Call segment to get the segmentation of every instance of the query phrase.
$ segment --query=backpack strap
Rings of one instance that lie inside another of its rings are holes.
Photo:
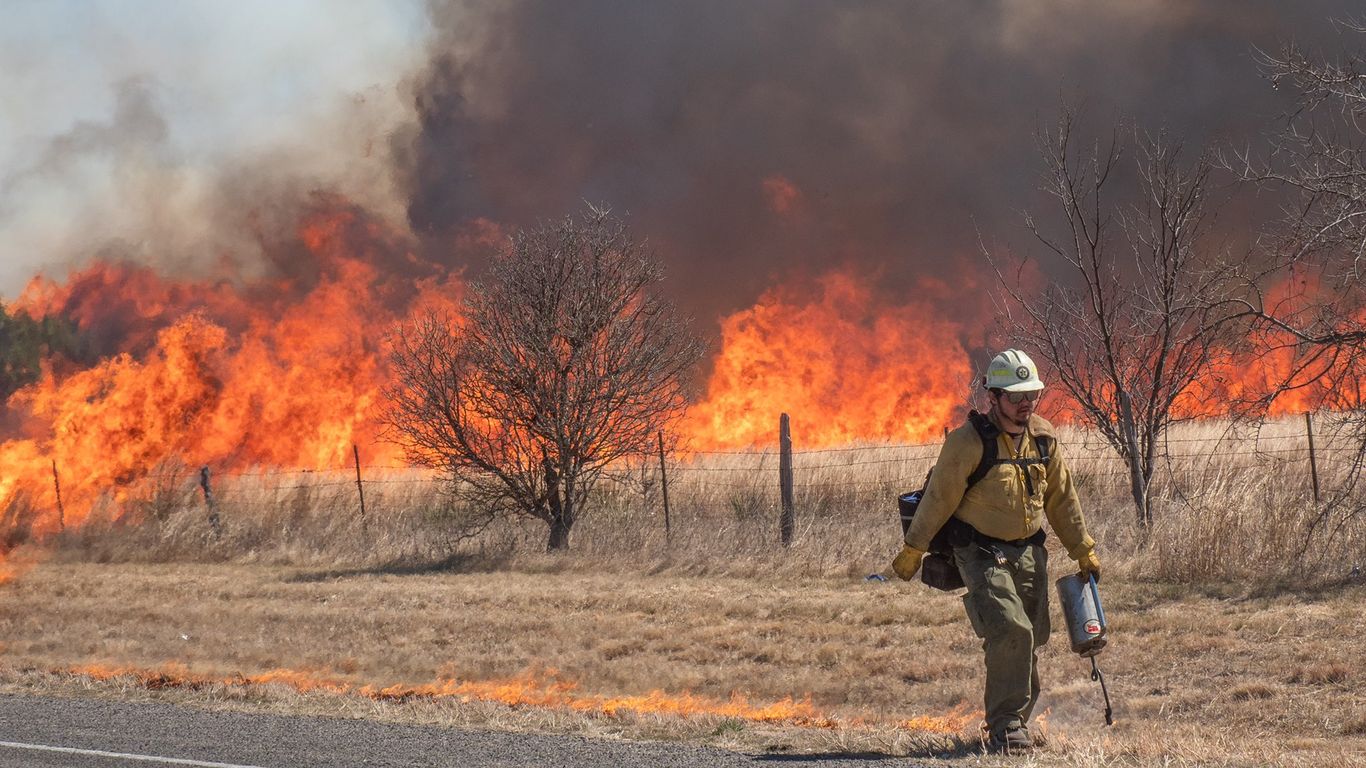
[[[994,465],[1006,464],[1024,467],[1033,464],[1042,464],[1046,466],[1050,462],[1053,438],[1043,435],[1035,435],[1034,440],[1039,454],[1037,458],[1031,457],[1016,459],[1000,459],[998,438],[1001,433],[1000,429],[985,415],[974,410],[969,413],[968,418],[981,439],[983,446],[982,456],[977,466],[967,479],[967,488],[971,488],[985,477]],[[1027,472],[1025,478],[1028,493],[1033,494],[1033,484]]]
[[[977,466],[967,478],[966,484],[969,489],[982,480],[996,463],[999,449],[997,439],[1000,433],[999,429],[989,418],[973,409],[968,415],[968,419],[981,439],[983,448],[982,455]]]
[[[1045,435],[1035,435],[1034,440],[1038,450],[1040,463],[1047,465],[1051,458],[1051,453],[1053,442],[1053,437]]]

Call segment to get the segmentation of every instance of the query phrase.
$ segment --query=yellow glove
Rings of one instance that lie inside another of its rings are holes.
[[[920,568],[925,552],[916,549],[906,545],[895,558],[892,564],[892,568],[896,575],[903,580],[909,581],[914,577]]]
[[[1094,551],[1088,551],[1086,554],[1077,559],[1080,574],[1084,576],[1087,574],[1094,574],[1096,581],[1099,582],[1101,577],[1101,567],[1098,559]]]

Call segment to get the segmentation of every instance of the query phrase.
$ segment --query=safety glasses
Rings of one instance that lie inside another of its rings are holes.
[[[1041,390],[1033,390],[1035,391],[1015,392],[1002,392],[1006,399],[1013,404],[1018,404],[1027,401],[1031,402],[1036,402],[1041,395]]]

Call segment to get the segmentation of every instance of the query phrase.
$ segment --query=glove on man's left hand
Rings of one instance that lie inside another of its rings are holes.
[[[1101,577],[1101,567],[1098,559],[1094,551],[1090,551],[1077,559],[1079,571],[1082,576],[1089,574],[1093,574],[1098,583]]]
[[[892,564],[892,568],[896,575],[903,580],[909,581],[914,577],[920,568],[925,552],[916,549],[906,545],[901,552],[896,556]]]

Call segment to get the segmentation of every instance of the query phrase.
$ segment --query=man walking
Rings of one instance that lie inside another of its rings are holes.
[[[916,574],[935,534],[947,523],[952,525],[953,558],[968,590],[963,600],[971,626],[983,642],[986,672],[984,704],[990,747],[1008,752],[1023,751],[1034,745],[1027,726],[1040,692],[1036,650],[1047,641],[1050,631],[1044,517],[1082,573],[1101,574],[1094,541],[1087,533],[1080,505],[1051,424],[1032,411],[1044,387],[1033,361],[1024,353],[1012,348],[994,356],[982,381],[992,404],[986,416],[972,412],[968,422],[949,433],[893,568],[899,577],[908,581]],[[993,458],[983,474],[979,467],[984,458]]]

